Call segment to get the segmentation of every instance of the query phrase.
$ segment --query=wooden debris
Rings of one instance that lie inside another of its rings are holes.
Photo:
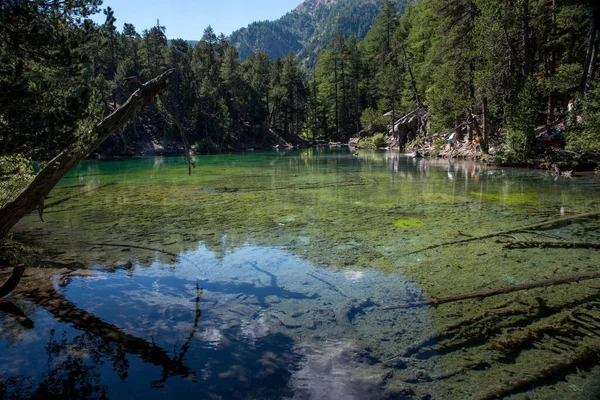
[[[136,249],[147,250],[155,252],[158,252],[172,256],[176,258],[180,256],[179,255],[175,253],[164,250],[142,246],[132,245],[121,244],[101,243],[89,243],[90,245],[97,246],[115,247],[130,248]]]
[[[535,248],[587,248],[600,249],[600,243],[588,242],[576,242],[568,241],[570,242],[558,241],[515,241],[513,242],[509,242],[504,245],[505,248],[510,249]]]
[[[586,346],[582,346],[572,353],[564,354],[562,362],[547,364],[538,370],[530,371],[526,374],[517,376],[513,379],[502,381],[496,385],[488,388],[489,390],[473,397],[474,399],[487,400],[502,398],[520,389],[531,387],[531,385],[543,379],[552,378],[561,373],[572,369],[581,364],[598,358],[600,351],[600,343],[596,342]]]
[[[560,284],[600,278],[600,271],[579,273],[556,278],[552,278],[503,287],[476,291],[462,294],[439,298],[434,298],[421,301],[402,303],[380,307],[384,310],[400,309],[441,304],[451,302],[474,298],[481,298],[536,288],[545,287]]]
[[[600,212],[595,212],[591,213],[581,214],[543,222],[516,228],[505,230],[483,235],[436,244],[420,249],[405,254],[410,255],[422,252],[423,251],[445,246],[460,244],[480,240],[524,231],[534,229],[547,228],[569,222],[569,223],[576,220],[592,218],[600,216]]]

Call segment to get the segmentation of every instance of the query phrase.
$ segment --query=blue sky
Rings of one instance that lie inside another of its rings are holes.
[[[272,20],[277,19],[300,4],[303,0],[157,0],[103,0],[103,9],[109,6],[114,10],[117,21],[116,25],[120,31],[125,22],[132,23],[138,32],[151,27],[155,25],[158,17],[160,24],[166,26],[167,30],[166,34],[169,39],[182,38],[188,40],[199,40],[205,28],[210,24],[217,34],[223,33],[227,36],[233,31],[259,20]],[[101,24],[104,20],[104,14],[97,14],[93,19]]]

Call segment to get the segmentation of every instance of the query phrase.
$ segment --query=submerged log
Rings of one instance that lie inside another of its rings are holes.
[[[511,229],[495,232],[488,234],[461,239],[453,241],[445,242],[433,245],[404,254],[406,255],[410,255],[419,253],[428,250],[440,247],[470,242],[504,235],[536,229],[552,227],[553,226],[576,220],[591,218],[600,216],[600,212],[593,212],[591,213],[581,214],[543,222]]]
[[[577,242],[545,241],[516,241],[512,242],[509,242],[504,245],[505,248],[510,249],[535,248],[587,248],[600,249],[600,243],[588,242]]]
[[[472,397],[473,399],[484,400],[489,400],[503,398],[519,390],[530,387],[537,382],[549,378],[556,378],[556,376],[566,371],[572,370],[585,363],[597,359],[600,352],[600,344],[595,342],[577,349],[578,350],[571,354],[563,355],[561,362],[548,364],[534,371],[530,371],[522,376],[503,381],[485,388],[485,391]]]
[[[556,278],[552,278],[530,282],[509,286],[471,292],[462,294],[439,298],[436,297],[428,300],[403,303],[396,304],[380,307],[384,310],[400,309],[441,304],[474,298],[482,298],[519,291],[579,281],[600,278],[600,271],[574,274]]]

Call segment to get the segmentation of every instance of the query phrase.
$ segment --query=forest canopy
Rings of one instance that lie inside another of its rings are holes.
[[[424,104],[430,110],[430,131],[442,134],[465,126],[471,136],[491,137],[502,126],[506,133],[507,157],[519,162],[535,153],[535,128],[543,124],[555,124],[566,120],[568,146],[583,151],[600,150],[598,92],[594,84],[598,43],[598,5],[593,0],[418,0],[398,10],[398,3],[388,0],[361,42],[341,27],[320,53],[313,69],[308,69],[291,53],[273,60],[262,50],[250,51],[242,63],[237,49],[209,26],[193,47],[186,40],[167,40],[167,28],[159,24],[141,31],[127,22],[119,29],[116,16],[110,8],[103,10],[105,22],[99,26],[88,18],[102,6],[100,0],[56,1],[33,0],[27,1],[10,0],[2,3],[0,18],[0,154],[47,160],[77,138],[77,126],[99,108],[105,116],[124,102],[134,89],[125,78],[136,77],[143,82],[172,67],[176,72],[164,96],[199,153],[264,145],[276,137],[287,143],[301,136],[310,141],[346,141],[363,129],[368,134],[387,133],[390,121]],[[175,120],[157,103],[142,112],[104,146],[113,153],[132,154],[138,150],[136,144],[149,136],[166,147],[177,142],[178,130]]]

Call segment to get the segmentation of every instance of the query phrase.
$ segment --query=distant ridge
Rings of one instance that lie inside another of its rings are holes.
[[[346,37],[354,34],[358,40],[363,39],[383,7],[384,0],[306,0],[280,19],[273,21],[263,21],[255,22],[246,27],[233,32],[229,38],[230,43],[237,48],[241,59],[245,60],[254,50],[260,49],[266,52],[272,59],[285,57],[290,51],[308,68],[312,68],[315,64],[318,53],[332,43],[337,33],[340,32]],[[399,15],[403,13],[409,0],[392,0]]]

